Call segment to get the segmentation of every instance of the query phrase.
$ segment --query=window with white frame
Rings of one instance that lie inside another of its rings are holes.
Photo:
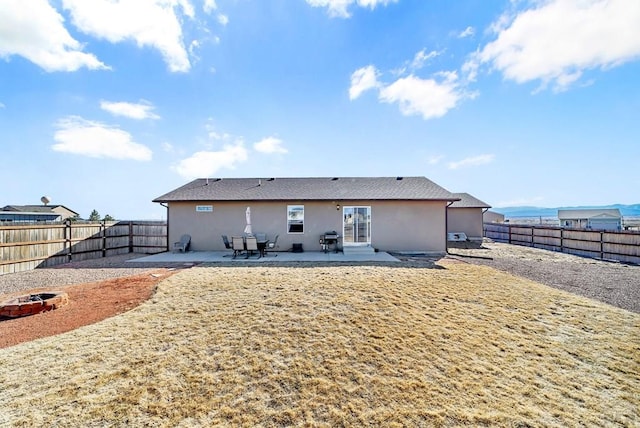
[[[287,208],[287,233],[304,233],[304,205],[289,205]]]

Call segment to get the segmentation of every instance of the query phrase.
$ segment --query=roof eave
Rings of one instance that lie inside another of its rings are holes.
[[[461,199],[449,198],[366,198],[357,198],[353,197],[345,198],[335,197],[333,198],[289,198],[267,199],[210,199],[196,198],[192,199],[178,198],[174,199],[164,198],[157,198],[152,200],[152,202],[157,203],[186,202],[213,202],[217,203],[226,202],[280,202],[303,201],[307,201],[311,202],[316,201],[396,201],[418,201],[441,202],[455,202]]]

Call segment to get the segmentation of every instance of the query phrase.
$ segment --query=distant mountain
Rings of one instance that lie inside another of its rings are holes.
[[[619,209],[623,217],[640,217],[640,204],[627,205],[615,204],[614,205],[600,206],[588,206],[566,207],[549,208],[525,206],[513,207],[492,208],[491,210],[505,215],[506,218],[513,217],[557,217],[558,209]]]

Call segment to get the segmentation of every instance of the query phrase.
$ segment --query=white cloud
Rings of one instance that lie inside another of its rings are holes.
[[[0,108],[3,109],[6,107],[4,103],[0,102]]]
[[[425,62],[432,58],[437,57],[440,53],[436,51],[432,51],[426,54],[426,49],[423,49],[416,54],[410,66],[412,70],[416,71],[420,69],[424,66]]]
[[[459,34],[458,33],[458,38],[464,38],[471,37],[475,35],[475,30],[473,27],[469,26],[466,29]]]
[[[564,90],[577,81],[585,70],[612,67],[640,58],[640,2],[636,0],[553,0],[536,3],[539,7],[520,12],[513,17],[503,16],[492,27],[498,34],[496,40],[486,45],[477,55],[476,61],[487,63],[502,73],[505,78],[521,83],[540,80],[542,89],[552,84],[555,90]]]
[[[174,147],[171,143],[167,142],[164,142],[160,144],[163,151],[169,153],[173,153],[175,152],[175,148]]]
[[[13,55],[18,55],[23,57],[49,72],[60,71],[75,71],[83,67],[90,69],[109,69],[95,55],[82,52],[82,45],[70,35],[64,26],[64,18],[45,0],[2,0],[0,4],[0,15],[2,22],[0,26],[0,57],[9,57]]]
[[[205,125],[205,129],[207,133],[208,138],[213,141],[221,141],[230,142],[235,138],[231,134],[224,132],[219,132],[217,128],[214,123],[214,119],[209,117]]]
[[[200,47],[201,45],[199,40],[194,40],[190,43],[189,48],[189,54],[193,56],[197,55],[196,54],[196,52]]]
[[[418,71],[424,67],[425,63],[429,60],[438,56],[443,52],[436,51],[426,52],[426,49],[422,49],[422,50],[416,53],[411,61],[406,61],[403,66],[397,69],[392,70],[391,73],[396,76],[401,76],[406,75],[407,71],[412,72]]]
[[[147,0],[125,1],[99,0],[63,0],[63,7],[69,11],[74,25],[82,32],[115,43],[133,39],[140,47],[152,47],[160,51],[171,72],[184,72],[189,71],[191,65],[183,42],[181,22],[181,16],[178,16],[178,10],[182,10],[182,15],[193,18],[194,11],[190,3],[186,0]]]
[[[457,169],[465,167],[477,166],[486,164],[491,163],[495,159],[495,155],[491,154],[485,154],[477,156],[470,157],[454,162],[450,162],[448,165],[449,169]]]
[[[334,17],[346,18],[350,17],[349,8],[352,4],[362,7],[366,7],[373,9],[379,5],[385,6],[390,3],[394,3],[399,0],[306,0],[307,3],[313,7],[327,7],[329,16]]]
[[[146,119],[159,119],[160,117],[152,111],[155,107],[147,101],[142,100],[138,103],[118,102],[101,101],[100,106],[103,110],[107,111],[114,115],[127,117],[133,119],[141,120]]]
[[[254,149],[259,152],[268,154],[279,153],[283,154],[288,153],[288,150],[282,146],[283,142],[279,139],[274,137],[267,137],[258,142],[254,144]]]
[[[148,147],[134,142],[131,135],[126,131],[94,121],[89,121],[77,116],[71,116],[61,120],[57,124],[58,130],[54,135],[54,139],[57,143],[52,146],[53,150],[61,152],[71,153],[96,158],[133,159],[131,160],[146,161],[151,160],[152,152]]]
[[[241,140],[231,144],[225,145],[221,151],[203,151],[197,152],[188,158],[182,160],[175,166],[171,168],[185,179],[191,179],[215,176],[216,172],[224,168],[235,169],[236,165],[247,160],[248,154]]]
[[[464,79],[468,82],[475,82],[477,78],[479,67],[480,65],[477,59],[476,55],[472,55],[469,60],[468,60],[462,65],[461,70]]]
[[[205,0],[203,7],[203,9],[205,12],[205,13],[209,14],[217,9],[217,5],[215,0]]]
[[[222,26],[226,26],[228,24],[229,20],[229,19],[226,15],[222,14],[218,14],[217,16],[218,24],[219,22]]]
[[[351,100],[358,98],[361,94],[367,90],[374,88],[378,86],[377,75],[377,71],[375,67],[371,65],[361,68],[352,73],[351,78],[351,85],[349,91],[349,96]]]
[[[439,80],[433,79],[422,79],[412,75],[397,80],[391,84],[380,89],[379,98],[382,102],[391,103],[398,103],[403,115],[421,115],[425,120],[444,116],[447,112],[455,107],[466,96],[458,86],[456,72],[445,72],[439,74],[445,78]]]
[[[195,17],[195,10],[190,0],[176,0],[176,1],[175,5],[179,5],[181,8],[185,16],[190,17],[188,18],[194,19]],[[162,0],[164,1],[158,2],[160,3],[166,3],[167,0]],[[155,1],[157,2],[159,1],[157,0]]]

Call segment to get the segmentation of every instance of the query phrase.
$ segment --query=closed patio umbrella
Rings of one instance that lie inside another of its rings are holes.
[[[244,230],[244,233],[248,235],[252,235],[251,216],[251,212],[250,207],[247,207],[246,212],[246,226]]]

